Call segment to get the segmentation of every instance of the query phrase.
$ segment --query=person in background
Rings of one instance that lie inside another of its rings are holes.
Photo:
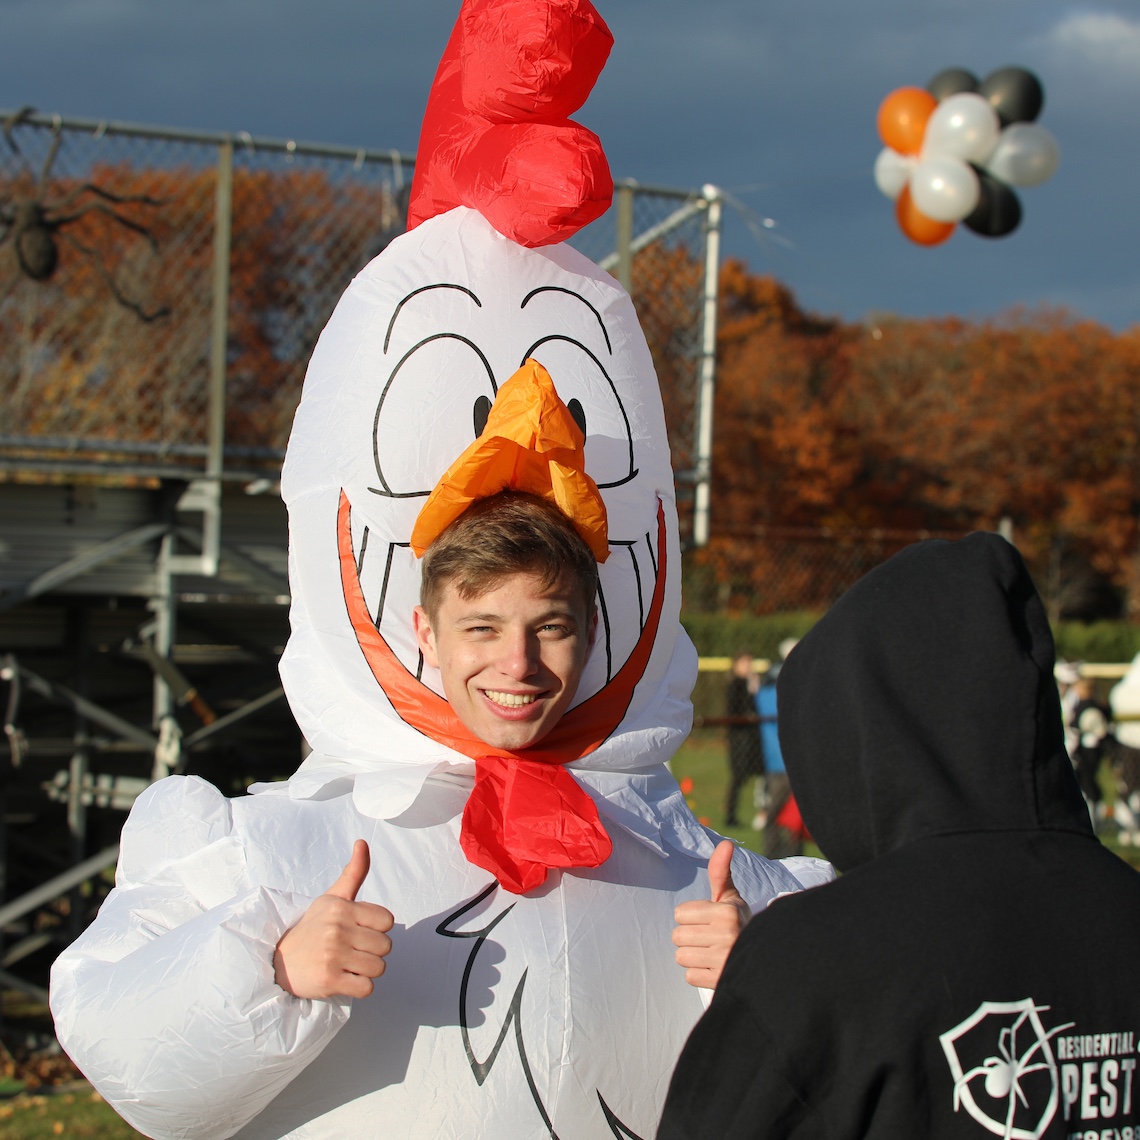
[[[1110,691],[1109,700],[1114,726],[1115,745],[1112,760],[1117,789],[1117,797],[1114,806],[1114,816],[1119,829],[1117,839],[1123,846],[1140,846],[1140,653],[1133,660],[1123,677]]]
[[[1080,698],[1077,689],[1077,684],[1081,676],[1079,663],[1059,659],[1054,668],[1054,676],[1058,689],[1065,735],[1066,749],[1071,759],[1075,761],[1076,748],[1079,742],[1079,733],[1074,726],[1072,713]]]
[[[763,779],[764,761],[757,725],[755,697],[759,687],[759,679],[754,670],[754,658],[746,651],[740,651],[732,658],[731,673],[725,692],[725,714],[729,721],[727,732],[729,768],[729,780],[725,809],[725,825],[731,827],[739,826],[737,803],[742,786],[752,776]]]
[[[1120,1140],[1140,1133],[1140,988],[1135,981],[1140,929],[1140,875],[1096,840],[1065,749],[1053,670],[1054,646],[1044,607],[1015,548],[997,535],[975,534],[954,543],[935,541],[912,546],[862,578],[802,640],[780,676],[781,738],[798,800],[815,841],[842,873],[835,882],[773,903],[749,922],[730,953],[710,1007],[688,1040],[671,1082],[657,1140],[978,1140],[982,1137]]]
[[[777,695],[777,680],[785,660],[797,643],[795,638],[787,638],[779,646],[780,661],[770,668],[757,692],[755,706],[760,718],[760,734],[765,765],[768,803],[766,825],[764,831],[764,853],[767,858],[783,858],[803,854],[803,827],[793,797],[782,754],[778,730]]]
[[[1098,820],[1104,817],[1104,796],[1098,779],[1099,771],[1112,735],[1111,714],[1107,706],[1096,698],[1094,681],[1090,678],[1081,677],[1074,686],[1077,697],[1077,701],[1072,711],[1070,723],[1077,736],[1076,748],[1072,756],[1078,783],[1084,796],[1095,826]]]

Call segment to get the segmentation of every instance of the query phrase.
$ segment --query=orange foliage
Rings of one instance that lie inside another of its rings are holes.
[[[997,321],[882,319],[865,327],[814,317],[799,310],[790,291],[772,279],[752,275],[738,262],[723,266],[714,452],[713,541],[703,560],[722,574],[751,563],[753,586],[759,591],[771,572],[757,528],[787,527],[934,530],[994,529],[1004,516],[1013,521],[1016,539],[1041,581],[1057,570],[1060,551],[1068,563],[1123,590],[1140,586],[1140,450],[1140,329],[1121,334],[1059,312],[1017,313]],[[1063,582],[1041,582],[1055,597],[1054,614],[1080,603]]]
[[[59,265],[50,281],[31,281],[18,269],[11,241],[0,249],[0,395],[5,433],[199,446],[205,442],[214,263],[215,167],[149,168],[122,164],[95,164],[83,178],[125,199],[147,196],[158,204],[129,200],[115,208],[155,241],[94,209],[58,231]],[[397,220],[392,196],[381,185],[336,178],[320,168],[267,169],[236,165],[233,184],[227,359],[227,445],[280,448],[285,442],[308,359],[320,331],[353,273],[381,248]],[[49,202],[63,201],[81,186],[80,179],[56,177],[44,195]],[[14,202],[32,196],[31,182],[23,175],[0,186],[0,197]],[[109,282],[149,313],[163,307],[169,315],[147,322],[115,300]]]
[[[825,598],[824,571],[773,563],[772,544],[757,542],[758,531],[828,528],[832,534],[993,528],[1007,516],[1056,613],[1083,605],[1066,583],[1093,576],[1127,594],[1140,612],[1140,328],[1121,334],[1059,312],[1020,313],[995,321],[882,319],[858,326],[805,313],[786,287],[731,260],[722,269],[713,467],[713,543],[696,561],[714,574],[722,602],[777,609],[791,598]],[[160,204],[126,203],[118,211],[153,236],[157,250],[142,235],[94,209],[72,223],[60,243],[60,265],[50,282],[32,282],[15,265],[11,241],[0,247],[0,391],[3,433],[202,445],[205,431],[213,262],[214,169],[210,166],[155,170],[120,164],[93,167],[84,177],[124,198],[146,195]],[[265,169],[253,164],[235,169],[227,373],[227,444],[283,446],[311,347],[349,278],[383,245],[398,220],[392,196],[382,186],[339,179],[320,167]],[[657,244],[637,253],[632,291],[662,384],[675,470],[692,470],[702,262],[688,247]],[[122,292],[148,310],[167,306],[171,315],[146,323],[110,296],[107,273]],[[28,175],[0,186],[6,202],[32,194]],[[60,202],[79,184],[57,177],[48,196]],[[852,549],[852,567],[868,556]]]
[[[810,317],[797,308],[790,291],[770,278],[749,276],[738,262],[728,262],[721,275],[722,307],[718,348],[718,383],[715,412],[714,490],[717,529],[735,530],[755,524],[814,523],[826,520],[856,472],[855,462],[834,411],[834,400],[842,380],[842,347],[847,334],[837,323]]]

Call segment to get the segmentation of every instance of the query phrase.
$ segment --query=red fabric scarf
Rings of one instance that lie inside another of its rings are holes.
[[[506,890],[521,894],[544,883],[549,868],[596,867],[609,857],[613,844],[601,823],[595,804],[563,766],[511,756],[490,755],[477,758],[475,783],[464,810],[460,844],[470,862],[493,873]]]

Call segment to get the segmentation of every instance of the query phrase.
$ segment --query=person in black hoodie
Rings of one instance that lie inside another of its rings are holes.
[[[1053,672],[1054,646],[1042,604],[1017,550],[996,535],[976,534],[955,543],[929,542],[909,548],[859,581],[792,652],[779,680],[781,744],[806,825],[842,875],[832,884],[776,901],[746,927],[731,953],[710,1007],[691,1035],[673,1077],[657,1140],[776,1140],[1050,1138],[1140,1140],[1140,978],[1140,875],[1096,841],[1065,750]]]

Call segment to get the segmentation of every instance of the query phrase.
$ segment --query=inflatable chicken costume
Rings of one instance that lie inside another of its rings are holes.
[[[408,230],[350,284],[313,353],[281,481],[290,516],[292,635],[280,668],[292,709],[314,751],[290,780],[231,802],[198,778],[164,779],[140,798],[124,830],[117,885],[93,927],[56,962],[52,1001],[61,1040],[103,1096],[150,1137],[250,1137],[647,1138],[653,1134],[674,1061],[703,1004],[672,959],[673,908],[683,900],[707,898],[711,836],[696,822],[665,765],[690,728],[696,653],[679,625],[680,557],[663,411],[651,361],[629,297],[610,276],[561,241],[606,210],[613,187],[597,137],[566,118],[585,100],[610,50],[610,33],[588,0],[465,0],[426,109]],[[600,561],[598,634],[573,706],[537,746],[514,754],[480,743],[451,712],[436,672],[421,658],[411,621],[419,596],[419,552],[470,500],[507,488],[543,495],[570,513]],[[274,983],[273,948],[341,871],[357,837],[369,842],[372,868],[357,897],[393,911],[392,951],[369,999],[299,1000]],[[732,873],[752,909],[830,875],[813,859],[774,864],[738,851]]]

